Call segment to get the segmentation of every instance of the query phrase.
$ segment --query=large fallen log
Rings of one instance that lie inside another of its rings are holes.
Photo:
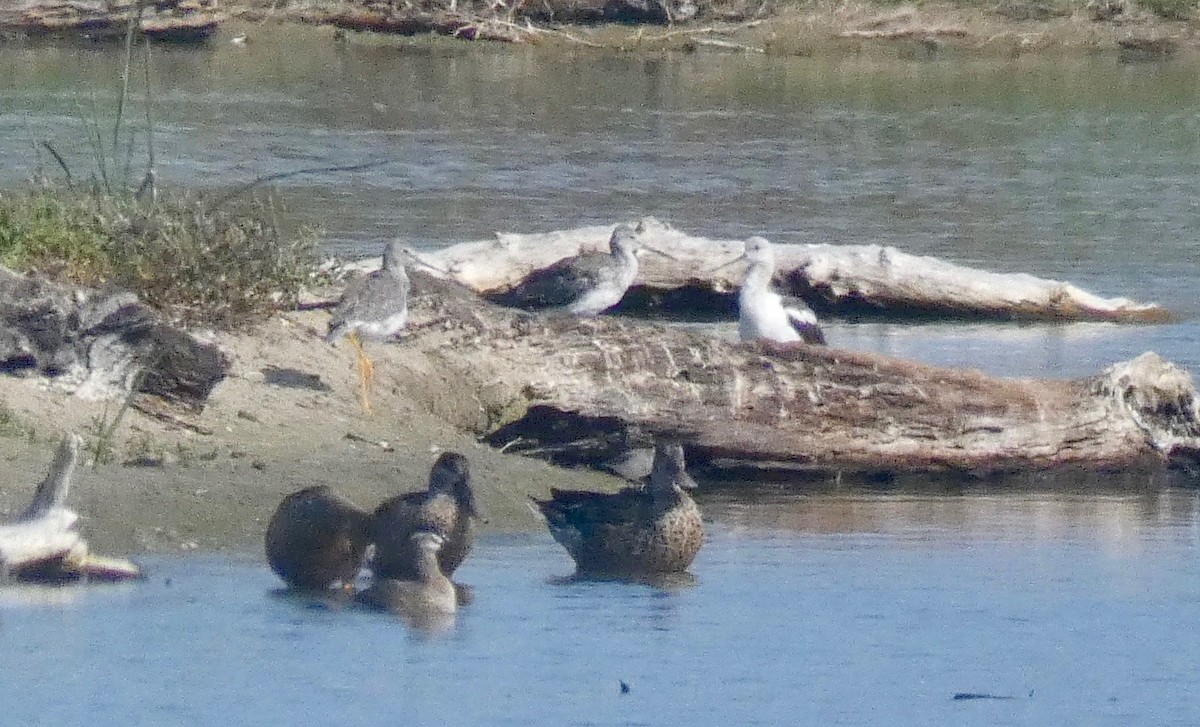
[[[140,33],[154,40],[188,43],[205,41],[227,17],[218,7],[216,0],[155,0],[151,2],[137,2],[133,0],[34,0],[14,9],[0,9],[0,30],[40,37],[48,36],[85,38],[95,42],[116,41],[126,37],[130,23],[134,23]]]
[[[1084,380],[1011,380],[884,357],[806,345],[737,344],[676,327],[609,317],[582,319],[521,313],[484,304],[452,284],[414,272],[413,326],[402,345],[423,349],[455,377],[476,382],[482,405],[495,419],[489,439],[494,445],[541,454],[560,461],[594,461],[612,457],[615,449],[659,435],[683,440],[692,460],[729,460],[772,469],[844,473],[955,472],[985,474],[1070,467],[1094,470],[1143,466],[1192,468],[1200,457],[1200,407],[1190,373],[1150,353]]]
[[[917,256],[879,245],[802,245],[776,244],[776,282],[782,292],[802,297],[820,314],[879,315],[890,317],[939,317],[973,319],[1077,321],[1084,320],[1138,323],[1166,321],[1170,312],[1157,304],[1097,296],[1068,283],[1021,274],[1003,274],[966,267],[932,257]],[[649,218],[639,222],[639,240],[671,254],[673,261],[654,255],[644,255],[638,278],[620,307],[625,310],[691,317],[727,316],[735,309],[734,294],[745,271],[744,262],[716,269],[740,255],[742,241],[721,241],[692,236]],[[460,244],[423,255],[423,259],[477,292],[498,299],[529,274],[582,251],[605,250],[613,226],[605,225],[537,234],[498,234],[495,239]]]
[[[212,389],[223,379],[230,366],[227,356],[214,345],[159,322],[154,313],[131,293],[111,290],[103,291],[59,284],[33,276],[23,276],[0,266],[0,373],[19,374],[32,371],[51,377],[82,397],[99,399],[123,396],[131,388],[195,411],[201,409]]]
[[[68,434],[63,439],[46,478],[39,486],[29,507],[9,523],[0,524],[0,580],[11,579],[42,582],[58,582],[81,579],[116,580],[138,577],[141,571],[134,565],[122,560],[93,556],[78,529],[79,515],[64,506],[82,442],[78,435]]]

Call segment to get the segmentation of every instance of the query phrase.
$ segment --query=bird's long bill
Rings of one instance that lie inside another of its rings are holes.
[[[413,248],[407,247],[402,249],[404,261],[411,265],[418,266],[433,271],[441,276],[450,276],[449,271],[441,268],[430,263],[423,259]]]
[[[746,259],[745,252],[728,261],[706,271],[706,273],[710,274],[718,272]]]
[[[642,244],[641,249],[655,254],[665,258],[680,263],[681,259],[658,248]]]

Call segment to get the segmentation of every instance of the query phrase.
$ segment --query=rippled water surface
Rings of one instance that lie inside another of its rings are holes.
[[[880,243],[999,271],[1022,271],[1073,281],[1097,293],[1160,301],[1179,314],[1180,322],[1154,328],[861,325],[832,330],[834,344],[1019,375],[1075,376],[1151,348],[1200,372],[1197,231],[1200,227],[1200,62],[1190,57],[1172,63],[1123,65],[1114,57],[904,61],[893,50],[860,57],[790,58],[711,54],[663,56],[562,53],[481,45],[335,43],[324,30],[289,29],[305,37],[299,44],[271,26],[251,27],[245,47],[219,40],[206,49],[161,49],[154,55],[153,111],[160,173],[170,182],[224,188],[266,174],[326,165],[385,162],[367,171],[290,177],[277,183],[295,218],[321,225],[333,250],[377,254],[380,241],[397,235],[425,247],[487,237],[497,230],[533,232],[654,214],[697,234],[737,238],[758,232],[781,242]],[[83,130],[88,119],[109,119],[120,58],[111,50],[8,45],[0,49],[0,185],[16,183],[39,168],[34,143],[48,138],[80,174],[94,167]],[[139,95],[127,124],[138,125]]]
[[[425,634],[385,615],[324,607],[280,594],[271,573],[253,557],[146,557],[149,581],[133,586],[54,592],[61,605],[29,604],[29,592],[4,591],[0,615],[0,648],[6,657],[0,699],[12,724],[218,724],[267,723],[584,725],[589,724],[980,724],[1189,725],[1200,713],[1199,642],[1189,635],[1200,598],[1196,493],[1167,491],[1109,496],[1038,495],[974,496],[851,494],[769,498],[748,503],[708,498],[710,538],[693,567],[694,582],[667,587],[606,582],[562,582],[570,568],[566,556],[545,534],[486,537],[458,576],[475,587],[477,599],[444,631]],[[985,694],[1004,699],[955,700],[957,694]]]
[[[129,587],[0,591],[0,703],[12,724],[602,724],[1193,725],[1200,714],[1192,623],[1200,601],[1197,494],[1147,483],[1115,494],[1096,492],[839,493],[759,497],[708,495],[711,538],[693,567],[696,582],[669,589],[618,583],[561,583],[569,562],[547,535],[489,536],[459,573],[479,594],[448,631],[429,635],[377,614],[324,608],[283,596],[256,554],[146,557],[149,581]],[[544,230],[653,214],[701,235],[736,237],[757,233],[785,242],[881,243],[978,266],[1068,279],[1100,293],[1159,300],[1179,315],[1163,326],[828,323],[832,344],[1012,375],[1081,376],[1150,349],[1199,371],[1200,90],[1195,60],[1125,67],[1110,57],[1002,61],[900,60],[896,57],[792,58],[562,54],[484,46],[335,44],[318,31],[299,45],[266,28],[251,30],[249,45],[156,51],[152,104],[160,171],[169,182],[210,189],[304,167],[384,161],[366,172],[296,176],[277,183],[296,218],[324,226],[334,250],[366,254],[393,235],[434,247],[506,231]],[[34,143],[48,138],[79,173],[89,165],[83,125],[111,105],[118,57],[113,51],[0,44],[0,186],[15,185],[39,167]],[[1006,699],[953,700],[957,693],[982,693]]]

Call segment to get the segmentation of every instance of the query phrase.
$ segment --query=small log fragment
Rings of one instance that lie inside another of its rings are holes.
[[[375,32],[409,36],[429,33],[469,40],[487,40],[514,43],[530,42],[535,37],[533,33],[516,25],[491,19],[444,11],[431,12],[414,9],[396,9],[380,3],[363,7],[347,6],[331,9],[316,8],[303,12],[303,20],[316,24],[327,24],[346,30]]]
[[[41,37],[48,36],[85,38],[97,42],[111,42],[121,40],[126,36],[130,22],[135,22],[140,32],[153,40],[184,43],[202,42],[212,35],[226,18],[215,0],[158,0],[154,2],[140,3],[135,0],[36,0],[16,9],[0,10],[0,30]]]
[[[610,453],[611,445],[659,435],[680,440],[688,450],[689,461],[722,460],[782,471],[1000,474],[1005,472],[1176,466],[1190,472],[1200,460],[1200,421],[1195,386],[1188,371],[1149,353],[1092,377],[1077,381],[1001,379],[973,370],[954,370],[876,355],[801,344],[731,343],[690,330],[606,316],[585,319],[520,313],[478,303],[418,271],[414,273],[413,326],[403,345],[423,349],[465,381],[484,382],[492,397],[484,406],[507,413],[488,441],[509,451],[537,453],[560,461],[592,461]]]
[[[35,582],[61,582],[86,578],[100,580],[122,580],[141,576],[137,566],[121,559],[92,556],[77,527],[79,516],[64,505],[83,442],[77,434],[69,433],[63,438],[46,478],[38,487],[31,503],[25,511],[9,523],[0,524],[0,577]]]
[[[18,374],[33,370],[69,385],[83,398],[103,399],[124,396],[130,387],[190,410],[199,412],[214,387],[225,377],[230,365],[228,357],[215,345],[201,341],[187,333],[158,322],[153,312],[130,292],[102,291],[54,283],[34,276],[24,276],[0,266],[0,372]]]
[[[994,273],[876,245],[776,245],[776,285],[786,294],[802,297],[819,313],[909,318],[914,317],[1007,320],[1094,321],[1137,323],[1164,322],[1171,316],[1161,305],[1095,295],[1070,284],[1023,274]],[[745,272],[744,262],[716,269],[740,255],[742,241],[722,241],[692,236],[647,217],[638,224],[640,241],[672,254],[674,261],[651,254],[643,255],[638,279],[622,305],[624,310],[693,316],[700,310],[725,315],[733,308],[733,296]],[[457,281],[486,296],[499,296],[533,271],[584,251],[604,250],[614,226],[606,225],[534,234],[498,234],[494,240],[463,243],[423,255],[423,259]],[[639,310],[637,300],[654,310]]]

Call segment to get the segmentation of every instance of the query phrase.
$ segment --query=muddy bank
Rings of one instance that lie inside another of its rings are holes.
[[[95,551],[116,554],[187,549],[258,551],[267,520],[283,494],[311,485],[331,482],[360,505],[370,506],[398,492],[422,488],[438,451],[449,449],[464,453],[471,462],[480,499],[492,530],[541,528],[524,505],[526,493],[544,494],[550,485],[610,489],[621,485],[616,479],[584,470],[562,470],[533,459],[509,456],[477,443],[474,431],[488,417],[473,388],[461,385],[422,355],[398,345],[368,347],[377,364],[376,415],[364,416],[355,398],[356,374],[351,350],[323,345],[316,333],[324,330],[327,313],[315,311],[281,315],[249,335],[220,335],[218,342],[234,360],[231,376],[217,388],[202,414],[166,421],[135,410],[127,411],[113,438],[111,461],[95,466],[84,464],[76,473],[70,504],[82,517],[83,532]],[[0,494],[0,514],[20,512],[45,473],[62,430],[76,430],[94,452],[98,433],[115,417],[119,403],[87,401],[64,392],[46,379],[2,377],[0,383],[0,456],[7,468]]]
[[[439,35],[465,42],[484,41],[625,52],[742,52],[790,55],[881,53],[916,60],[958,55],[1016,56],[1042,52],[1112,51],[1124,61],[1158,61],[1200,46],[1195,5],[1175,0],[1008,0],[993,4],[968,6],[944,2],[897,6],[883,3],[775,4],[734,0],[558,0],[538,3],[442,0],[400,4],[366,0],[344,3],[315,0],[281,3],[246,0],[222,3],[198,1],[159,3],[141,21],[148,37],[177,42],[251,42],[262,23],[332,27],[337,40],[374,42],[389,37]],[[120,41],[135,4],[106,5],[43,0],[25,5],[0,1],[0,32],[36,37],[82,37],[92,41]]]

